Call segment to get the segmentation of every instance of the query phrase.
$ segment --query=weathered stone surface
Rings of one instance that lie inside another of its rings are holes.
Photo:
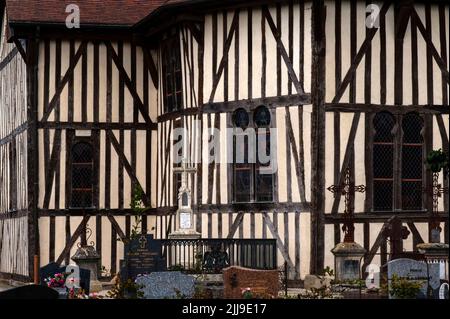
[[[422,288],[417,298],[427,298],[428,283],[433,290],[438,290],[440,285],[439,270],[439,265],[432,265],[434,264],[427,265],[427,263],[422,261],[418,261],[410,259],[402,258],[403,259],[398,259],[388,262],[388,271],[389,289],[391,286],[391,280],[394,274],[401,278],[408,278],[411,280],[415,280],[423,283]],[[428,279],[428,275],[429,277],[429,282]]]
[[[306,275],[304,279],[304,288],[309,290],[314,288],[315,289],[320,289],[326,287],[330,287],[331,285],[331,277],[314,275]]]
[[[250,289],[254,298],[269,298],[278,296],[279,288],[279,274],[277,270],[257,270],[234,266],[223,269],[224,283],[224,299],[243,299],[242,291],[245,289],[250,288]]]
[[[149,299],[161,299],[186,298],[190,298],[194,295],[195,289],[195,278],[192,276],[186,275],[179,272],[153,272],[152,274],[137,277],[136,283],[145,286],[141,289],[144,293],[144,298]]]

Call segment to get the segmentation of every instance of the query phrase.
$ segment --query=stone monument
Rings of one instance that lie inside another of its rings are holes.
[[[182,167],[174,169],[174,173],[178,173],[182,175],[181,186],[178,195],[178,209],[176,213],[177,223],[177,228],[175,232],[169,234],[169,239],[199,239],[202,235],[194,230],[194,220],[193,211],[191,205],[191,192],[188,186],[188,174],[191,173],[192,174],[196,172],[196,168],[189,168],[186,163],[186,159],[184,157],[182,161]]]

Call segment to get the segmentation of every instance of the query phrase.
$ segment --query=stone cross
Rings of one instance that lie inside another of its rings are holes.
[[[186,191],[191,192],[189,191],[188,182],[188,174],[192,174],[197,172],[196,168],[190,167],[187,166],[186,162],[186,158],[183,158],[181,167],[177,167],[173,169],[173,170],[175,174],[181,174],[182,178],[181,182],[181,186],[179,190],[179,196],[181,196],[184,191]]]
[[[196,169],[192,167],[188,167],[185,158],[183,158],[181,167],[174,168],[174,173],[182,175],[181,187],[180,187],[178,195],[178,208],[177,212],[178,226],[179,229],[175,233],[184,232],[193,232],[193,212],[191,208],[191,192],[188,186],[188,174],[192,174],[196,172]]]
[[[345,235],[344,242],[349,243],[354,242],[354,230],[353,213],[354,215],[353,199],[356,192],[364,193],[367,188],[363,185],[355,185],[355,183],[351,181],[351,172],[349,166],[345,173],[345,178],[343,183],[339,185],[333,185],[327,188],[329,192],[335,193],[339,193],[343,196],[345,196],[345,205],[344,216],[345,220],[342,229]]]
[[[447,187],[443,187],[439,182],[439,172],[433,172],[433,180],[432,187],[423,189],[423,192],[427,194],[432,196],[433,204],[433,209],[430,224],[431,229],[435,234],[431,237],[435,237],[432,242],[440,242],[440,234],[442,230],[439,220],[438,216],[439,204],[439,198],[444,194],[448,194],[449,190]]]

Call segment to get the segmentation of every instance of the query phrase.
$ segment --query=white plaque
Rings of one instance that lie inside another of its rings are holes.
[[[180,213],[180,228],[183,229],[190,229],[192,225],[191,224],[191,214],[189,213]]]

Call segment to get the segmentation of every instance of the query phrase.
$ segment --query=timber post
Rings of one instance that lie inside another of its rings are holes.
[[[312,134],[311,138],[313,147],[312,152],[312,172],[311,195],[311,250],[310,273],[315,274],[321,271],[324,266],[324,201],[325,177],[324,173],[325,169],[324,155],[325,139],[325,58],[326,51],[325,32],[325,24],[326,12],[323,0],[313,1],[312,12],[312,89],[311,96],[313,108],[312,115]]]

